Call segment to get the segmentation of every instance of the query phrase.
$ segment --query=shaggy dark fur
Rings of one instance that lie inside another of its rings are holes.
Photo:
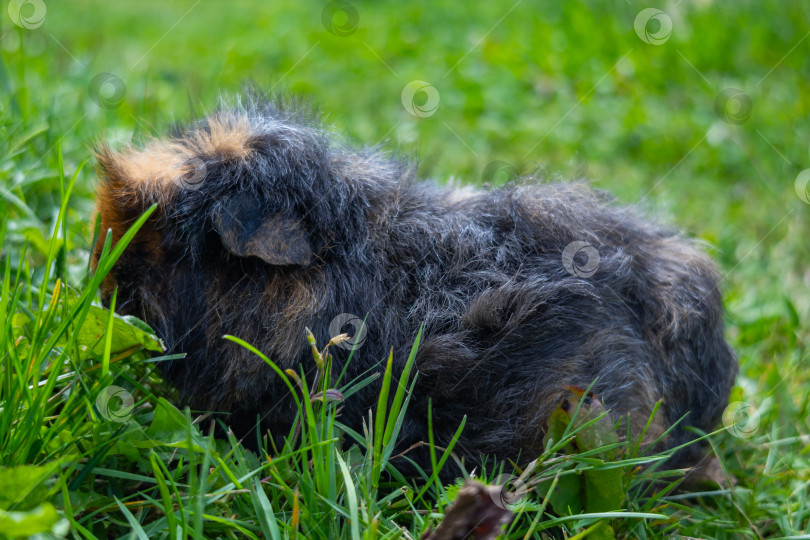
[[[658,399],[664,400],[650,434],[655,437],[688,412],[685,422],[665,440],[670,448],[695,437],[684,426],[710,430],[719,421],[738,367],[724,338],[722,304],[715,267],[693,242],[608,204],[583,185],[543,185],[532,179],[494,190],[452,189],[416,181],[408,165],[372,149],[359,150],[332,143],[316,122],[294,109],[248,96],[249,104],[225,109],[165,140],[117,152],[100,148],[99,208],[103,230],[112,229],[116,241],[142,212],[155,202],[158,208],[119,261],[103,287],[105,296],[118,284],[118,312],[139,316],[153,326],[171,353],[188,352],[187,358],[165,363],[164,372],[194,407],[231,413],[230,424],[240,436],[255,433],[256,418],[276,435],[287,433],[295,411],[286,387],[262,360],[221,336],[232,333],[252,343],[283,368],[314,367],[303,329],[310,327],[321,346],[329,340],[330,321],[343,312],[367,318],[368,337],[347,369],[348,381],[368,370],[381,372],[390,347],[400,371],[421,324],[425,333],[416,360],[418,379],[401,438],[402,449],[426,438],[426,405],[432,397],[437,445],[446,445],[465,414],[469,418],[456,452],[474,462],[483,454],[528,460],[540,452],[546,419],[570,385],[592,388],[616,417],[625,416],[638,434]],[[379,386],[372,385],[347,399],[340,419],[357,430],[368,409],[374,405]],[[674,457],[672,466],[694,465],[702,454],[695,444]],[[333,346],[337,369],[342,369],[349,352]],[[563,253],[573,241],[584,247],[573,261]]]

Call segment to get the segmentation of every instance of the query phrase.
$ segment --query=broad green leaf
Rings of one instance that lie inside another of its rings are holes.
[[[581,512],[585,505],[585,499],[584,486],[579,472],[562,476],[559,479],[556,488],[552,493],[549,502],[557,515],[571,515]],[[542,487],[548,490],[548,485]]]
[[[164,351],[162,343],[142,321],[130,316],[124,317],[114,313],[112,345],[110,353],[114,355],[131,349],[140,347],[149,351],[160,352]],[[102,355],[104,351],[104,339],[110,314],[109,310],[95,305],[90,307],[81,329],[73,336],[80,346],[91,348],[95,354]],[[57,345],[65,345],[65,338],[63,337]]]
[[[37,534],[49,532],[59,521],[59,517],[54,506],[50,503],[43,503],[38,506],[28,511],[10,511],[0,510],[0,532],[6,537],[26,537]]]
[[[27,325],[31,322],[31,318],[26,313],[22,312],[16,312],[12,317],[12,328],[15,330],[21,331],[25,329]],[[15,335],[19,335],[19,333],[15,331]]]
[[[560,476],[557,486],[550,498],[551,505],[558,514],[563,515],[585,511],[591,513],[605,512],[621,509],[626,495],[624,483],[625,474],[622,468],[599,469],[599,465],[619,457],[619,450],[615,446],[618,441],[617,433],[609,415],[604,414],[605,410],[601,402],[593,395],[572,387],[568,394],[550,416],[546,436],[556,442],[573,433],[573,440],[561,450],[566,454],[576,454],[612,446],[608,450],[592,455],[588,462],[596,467]],[[540,489],[548,489],[550,482],[545,482]],[[596,530],[592,534],[598,534]]]
[[[49,488],[42,483],[53,474],[58,465],[55,461],[48,464],[39,466],[29,465],[23,465],[5,468],[0,468],[0,509],[10,511],[14,510],[19,511],[32,508],[45,500],[49,494]],[[0,525],[0,531],[4,530]]]
[[[596,469],[584,471],[582,476],[586,500],[585,505],[585,511],[591,513],[598,513],[618,510],[622,508],[626,494],[624,486],[624,470],[620,468],[611,468],[609,469]]]
[[[190,425],[185,415],[173,405],[163,398],[158,398],[152,422],[146,432],[146,438],[132,440],[131,445],[140,448],[169,447],[182,448],[202,453],[207,445],[205,439],[199,432],[196,426]],[[189,444],[189,429],[191,433],[190,439],[192,444]]]
[[[608,521],[604,520],[598,522],[589,528],[581,537],[590,540],[615,540],[615,534],[613,529],[610,525]]]

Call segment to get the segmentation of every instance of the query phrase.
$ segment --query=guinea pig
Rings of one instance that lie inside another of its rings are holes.
[[[186,357],[160,363],[164,374],[192,408],[228,413],[227,423],[252,446],[258,444],[256,432],[287,435],[298,409],[280,377],[258,356],[222,336],[235,335],[254,345],[283,369],[315,368],[304,330],[310,329],[321,346],[353,323],[353,347],[330,347],[336,369],[349,381],[382,371],[392,349],[395,375],[401,372],[420,327],[423,331],[415,362],[416,381],[400,435],[402,449],[427,439],[427,408],[431,400],[435,443],[446,446],[466,415],[466,425],[454,451],[472,463],[489,454],[502,459],[530,459],[542,452],[547,419],[571,386],[592,389],[615,420],[623,419],[633,433],[641,433],[658,401],[663,400],[647,436],[655,438],[677,423],[663,440],[662,448],[674,448],[696,438],[692,427],[709,432],[720,420],[738,369],[735,356],[724,338],[724,318],[717,269],[694,240],[640,218],[581,183],[552,184],[529,177],[493,189],[460,188],[417,180],[412,163],[374,148],[356,148],[332,134],[305,108],[252,93],[165,138],[116,150],[98,145],[98,209],[103,233],[109,230],[115,243],[152,204],[157,206],[101,285],[105,302],[117,285],[116,311],[146,320],[172,353],[186,353]],[[344,400],[339,420],[358,431],[379,396],[380,378]],[[680,467],[694,466],[704,453],[699,443],[675,452],[669,464]],[[92,256],[98,261],[106,234],[101,234]]]

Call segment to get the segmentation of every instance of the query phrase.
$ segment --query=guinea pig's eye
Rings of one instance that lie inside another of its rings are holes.
[[[216,209],[213,217],[214,227],[226,249],[235,255],[242,257],[257,257],[268,264],[276,266],[290,265],[307,266],[311,263],[313,253],[302,221],[290,215],[279,213],[268,213],[260,200],[251,194],[241,193],[232,197]]]

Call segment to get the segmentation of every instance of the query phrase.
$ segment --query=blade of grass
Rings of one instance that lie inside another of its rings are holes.
[[[359,523],[359,511],[357,495],[355,486],[345,462],[340,456],[340,452],[336,448],[335,455],[344,479],[344,486],[346,490],[346,494],[348,499],[348,508],[350,515],[350,524],[351,538],[354,540],[360,540]]]

